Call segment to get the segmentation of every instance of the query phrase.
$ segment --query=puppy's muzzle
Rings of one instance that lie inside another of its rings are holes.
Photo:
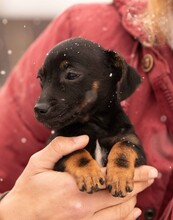
[[[48,113],[50,109],[50,105],[46,103],[36,103],[35,107],[34,108],[35,113],[41,116],[41,115],[44,116]]]

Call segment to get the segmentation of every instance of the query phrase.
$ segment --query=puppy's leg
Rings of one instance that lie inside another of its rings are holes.
[[[101,171],[99,166],[95,160],[92,157],[87,150],[83,149],[72,153],[67,158],[63,159],[63,162],[64,170],[71,174],[75,179],[80,190],[81,191],[85,191],[88,193],[92,193],[104,188],[105,188],[105,179]]]
[[[114,196],[121,197],[125,197],[127,193],[127,192],[131,192],[133,189],[133,181],[135,165],[138,158],[138,154],[135,148],[136,147],[135,143],[128,140],[124,140],[126,141],[120,141],[115,144],[112,148],[108,156],[107,171],[107,182],[106,184],[108,189],[111,193]],[[129,138],[132,140],[137,139],[133,137],[135,136],[130,136],[133,138]]]

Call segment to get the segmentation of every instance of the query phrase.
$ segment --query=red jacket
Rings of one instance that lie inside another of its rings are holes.
[[[172,170],[173,160],[173,69],[171,59],[173,56],[171,51],[168,47],[152,48],[144,46],[140,43],[145,41],[146,37],[135,18],[135,13],[139,12],[144,8],[145,2],[132,0],[131,1],[115,0],[116,4],[95,4],[74,6],[55,19],[34,43],[30,47],[22,58],[13,70],[5,85],[0,89],[0,132],[1,136],[0,141],[0,191],[9,190],[26,165],[30,156],[44,146],[47,139],[49,137],[50,131],[41,125],[35,118],[33,108],[35,102],[39,95],[40,89],[39,83],[36,77],[38,69],[42,64],[47,52],[56,44],[65,39],[76,36],[81,36],[99,43],[105,48],[118,51],[124,56],[129,63],[137,69],[143,78],[143,82],[134,94],[127,100],[121,103],[135,126],[136,130],[142,141],[148,158],[148,163],[156,167],[160,173],[160,178],[156,180],[154,184],[144,192],[139,195],[138,200],[138,206],[142,208],[144,216],[140,219],[170,220],[173,206],[173,174]],[[163,218],[160,217],[166,207],[167,208]]]

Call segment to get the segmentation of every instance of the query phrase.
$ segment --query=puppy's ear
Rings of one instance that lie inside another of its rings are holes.
[[[114,51],[108,51],[109,57],[112,66],[113,65],[115,68],[115,75],[116,73],[118,77],[117,90],[117,97],[119,101],[121,101],[127,98],[134,92],[137,87],[141,82],[141,78],[134,68],[129,65],[123,58],[121,55]]]

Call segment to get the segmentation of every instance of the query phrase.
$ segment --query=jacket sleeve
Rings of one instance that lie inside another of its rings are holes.
[[[38,70],[42,64],[48,51],[56,44],[61,41],[70,37],[70,28],[69,19],[70,9],[69,9],[57,18],[53,20],[43,33],[38,38],[28,49],[21,59],[12,71],[8,79],[0,91],[0,164],[0,193],[9,190],[13,186],[15,181],[26,165],[30,156],[35,152],[41,149],[49,136],[50,132],[35,120],[33,109],[35,102],[39,95],[40,86],[38,81],[36,78]]]

